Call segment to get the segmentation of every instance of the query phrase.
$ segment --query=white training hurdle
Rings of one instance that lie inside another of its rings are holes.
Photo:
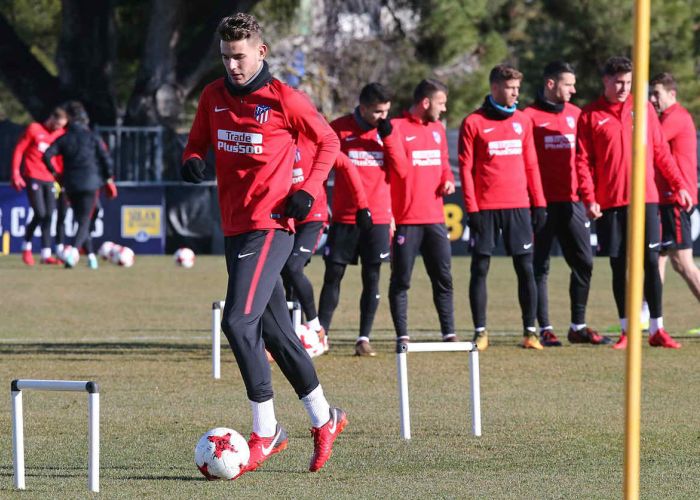
[[[221,351],[220,353],[222,311],[225,305],[225,301],[215,301],[212,305],[212,319],[211,323],[212,341],[212,375],[214,379],[220,379],[221,375]],[[299,301],[288,301],[287,306],[291,313],[292,321],[295,331],[300,324],[301,326],[302,313]]]
[[[75,391],[79,392],[86,391],[88,395],[88,433],[89,437],[88,460],[88,489],[93,492],[99,492],[99,388],[97,383],[90,381],[43,380],[25,379],[17,379],[12,381],[11,386],[12,412],[12,432],[14,483],[15,488],[23,490],[25,486],[24,437],[22,391],[28,389],[51,391]]]
[[[475,344],[471,342],[424,342],[420,343],[397,343],[397,363],[401,432],[402,437],[407,440],[411,439],[408,383],[407,352],[469,352],[470,363],[470,380],[472,415],[472,431],[475,437],[481,436],[480,380],[479,373],[479,354]]]

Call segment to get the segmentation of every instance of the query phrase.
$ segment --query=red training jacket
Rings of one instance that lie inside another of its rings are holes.
[[[698,202],[697,145],[697,133],[694,122],[689,112],[676,102],[662,113],[660,119],[662,129],[670,147],[671,152],[678,166],[685,185],[691,196],[695,206]],[[675,196],[665,178],[657,170],[655,178],[658,189],[661,204],[675,204]]]
[[[297,149],[292,174],[292,186],[290,192],[291,194],[301,189],[307,177],[311,172],[316,151],[316,144],[309,138],[303,135],[299,135],[297,143]],[[324,188],[320,190],[318,195],[315,199],[307,218],[300,222],[296,221],[296,225],[312,222],[326,222],[328,218],[328,211],[326,190],[324,185]]]
[[[602,96],[583,108],[578,124],[576,166],[580,182],[580,194],[586,204],[597,202],[602,209],[629,205],[631,190],[632,149],[633,135],[633,99],[631,95],[624,103],[610,103]],[[672,155],[653,106],[648,102],[646,190],[646,203],[659,203],[659,197],[654,177],[654,164],[676,192],[684,187],[683,181]]]
[[[306,135],[318,146],[313,164],[301,188],[315,198],[319,196],[339,149],[338,138],[325,120],[318,112],[307,96],[275,79],[256,91],[244,96],[233,96],[227,90],[222,78],[206,86],[200,98],[197,111],[183,156],[183,160],[195,157],[203,159],[210,145],[214,147],[219,198],[224,236],[231,236],[256,230],[281,229],[293,231],[295,221],[284,216],[285,204],[292,185],[292,174],[298,134]]]
[[[455,181],[450,167],[445,129],[441,122],[422,122],[409,112],[405,112],[403,118],[392,119],[393,132],[383,139],[384,145],[385,161],[390,173],[392,209],[396,224],[432,224],[445,222],[442,188],[446,181]]]
[[[360,127],[352,113],[334,120],[331,125],[340,139],[341,153],[336,160],[336,171],[332,205],[332,220],[339,223],[354,224],[357,210],[368,207],[372,215],[373,222],[377,224],[390,224],[392,215],[391,208],[391,197],[388,172],[384,162],[384,154],[382,142],[378,135],[376,128],[365,130]]]
[[[23,177],[43,181],[54,181],[54,177],[47,169],[43,161],[43,154],[54,141],[65,133],[65,129],[61,128],[52,132],[45,128],[42,123],[34,122],[28,126],[16,145],[14,150],[12,162],[12,176],[19,175],[23,158],[24,161]],[[53,163],[55,169],[58,174],[62,173],[63,169],[63,164],[60,157],[56,157]]]
[[[532,119],[517,109],[511,117],[501,120],[490,119],[482,108],[465,117],[461,125],[458,144],[460,173],[465,204],[468,213],[484,210],[543,207],[547,205],[543,194],[532,129]]]
[[[533,134],[544,196],[547,202],[575,202],[579,201],[578,189],[579,185],[575,167],[576,131],[577,122],[581,111],[577,106],[566,102],[562,111],[557,113],[546,111],[533,105],[528,107],[523,111],[533,120]]]

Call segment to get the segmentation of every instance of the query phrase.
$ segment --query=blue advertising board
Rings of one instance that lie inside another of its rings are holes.
[[[102,195],[92,235],[96,248],[103,241],[109,240],[132,249],[137,254],[163,254],[165,247],[165,215],[164,188],[160,186],[145,186],[141,187],[119,187],[119,197],[113,200],[108,200]],[[26,227],[33,214],[25,192],[18,192],[7,185],[0,185],[0,233],[5,241],[9,236],[9,252],[19,252],[26,233]],[[72,210],[68,208],[64,224],[67,243],[71,242],[77,230],[77,224],[74,223]],[[37,228],[33,236],[33,247],[40,248],[41,229]],[[51,234],[53,239],[56,234],[57,215],[55,211],[52,218]]]

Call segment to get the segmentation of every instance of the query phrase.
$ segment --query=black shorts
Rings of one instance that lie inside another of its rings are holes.
[[[362,257],[362,262],[366,264],[374,264],[389,261],[390,255],[390,224],[375,224],[369,231],[362,231],[355,225],[351,224],[333,223],[330,227],[327,241],[324,250],[324,259],[334,263],[357,265],[358,257]]]
[[[533,232],[529,208],[516,208],[514,209],[506,209],[484,210],[480,211],[482,231],[473,235],[470,242],[473,254],[491,255],[498,242],[499,235],[502,235],[506,251],[509,256],[533,253]]]
[[[667,250],[678,250],[693,248],[693,242],[691,232],[691,224],[690,215],[692,214],[685,211],[677,205],[660,205],[659,208],[662,229],[661,246],[662,251]]]
[[[291,256],[304,256],[308,262],[316,249],[324,223],[322,222],[310,222],[296,226],[296,232],[294,236],[294,244]]]
[[[597,254],[612,257],[620,257],[626,255],[627,223],[628,207],[624,206],[603,210],[601,218],[596,221],[596,230],[598,241],[598,249]],[[645,246],[652,251],[659,251],[661,244],[661,236],[658,204],[648,202],[645,206]]]

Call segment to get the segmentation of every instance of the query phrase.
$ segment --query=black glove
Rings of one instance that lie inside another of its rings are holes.
[[[547,215],[545,207],[533,207],[531,210],[531,219],[534,233],[539,233],[544,227],[546,223]]]
[[[356,225],[363,231],[370,230],[373,226],[373,222],[371,214],[369,208],[365,208],[357,211],[356,214]]]
[[[380,137],[384,138],[388,136],[392,133],[393,128],[390,119],[379,119],[377,123],[377,130]]]
[[[181,176],[183,180],[190,183],[199,184],[204,180],[204,173],[206,166],[205,162],[199,158],[193,157],[184,162],[181,168]]]
[[[313,205],[314,199],[310,194],[302,190],[298,190],[288,198],[285,210],[285,216],[294,218],[299,221],[304,220],[308,215]]]
[[[478,211],[474,212],[468,212],[468,225],[470,229],[472,236],[476,234],[481,233],[482,229],[482,220],[481,213]]]

